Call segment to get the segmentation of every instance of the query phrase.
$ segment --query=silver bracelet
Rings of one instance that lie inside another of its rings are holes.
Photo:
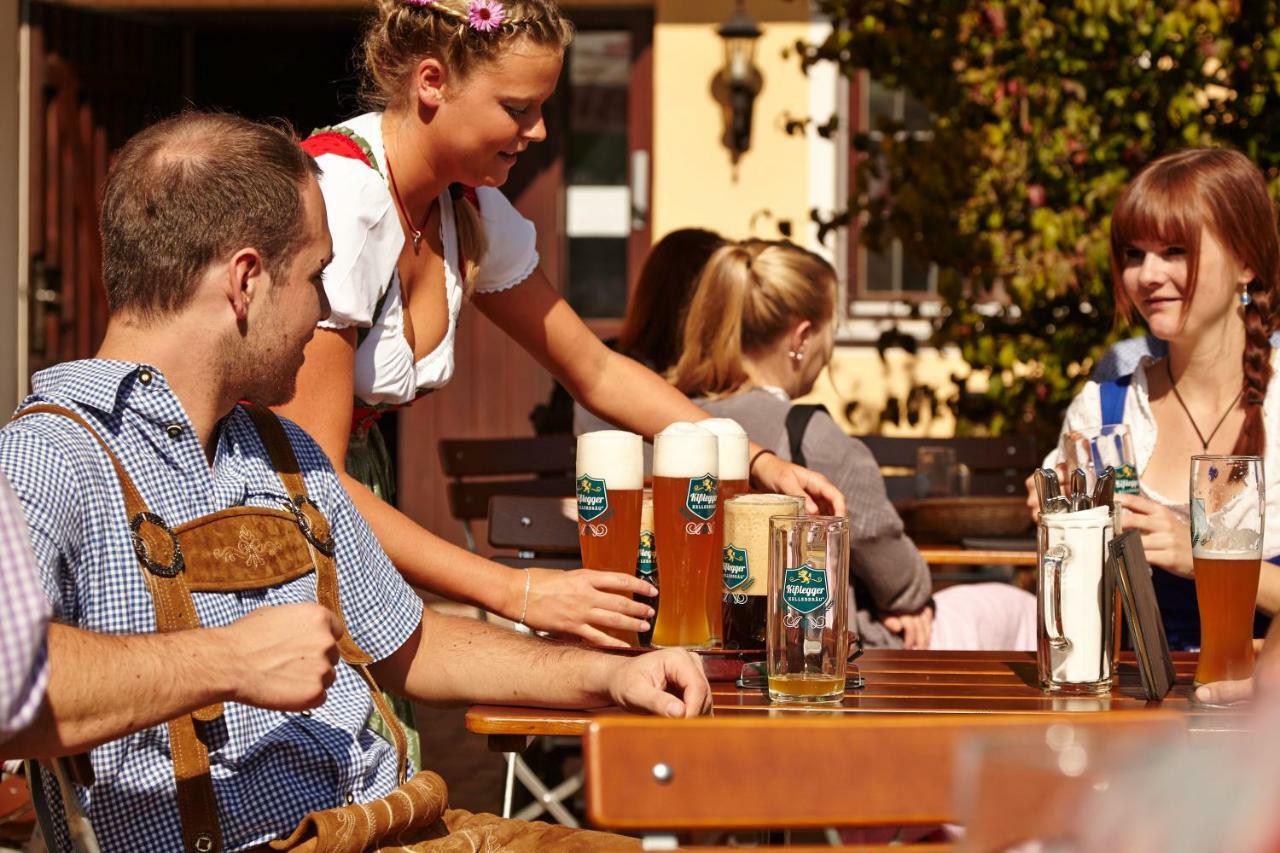
[[[531,583],[531,569],[524,569],[526,576],[524,591],[524,597],[521,615],[518,624],[521,627],[525,627],[525,621],[527,613]]]

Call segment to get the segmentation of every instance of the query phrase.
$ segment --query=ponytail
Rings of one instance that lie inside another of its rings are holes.
[[[835,307],[836,273],[829,263],[820,256],[789,243],[751,240],[722,247],[712,255],[702,273],[685,319],[682,354],[668,377],[687,396],[724,396],[739,392],[749,384],[742,357],[766,351],[794,324],[805,319],[818,328],[833,321]]]
[[[456,184],[450,187],[453,203],[455,224],[461,256],[459,261],[464,283],[464,296],[469,299],[473,292],[478,272],[488,248],[487,237],[479,209],[464,193],[461,186]]]
[[[688,396],[720,395],[733,393],[745,386],[748,380],[742,364],[742,335],[744,308],[748,289],[752,286],[754,254],[748,244],[731,244],[716,251],[708,261],[698,281],[685,323],[683,350],[669,377],[674,385]]]

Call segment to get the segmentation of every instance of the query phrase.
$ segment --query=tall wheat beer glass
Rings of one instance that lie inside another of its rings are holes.
[[[653,645],[707,648],[710,642],[710,628],[707,616],[707,579],[718,544],[718,441],[714,434],[694,424],[678,422],[667,427],[654,438],[653,483],[656,552],[661,580],[658,615],[653,636]]]
[[[577,440],[576,483],[579,533],[583,567],[631,574],[636,571],[643,492],[643,445],[640,435],[621,431],[607,430],[582,434]],[[635,632],[610,629],[605,632],[631,645],[639,644]]]
[[[1252,632],[1262,554],[1265,507],[1263,461],[1255,456],[1200,456],[1192,456],[1190,483],[1191,532],[1196,591],[1201,625],[1201,651],[1195,677],[1196,684],[1247,678],[1252,674],[1254,662]]]
[[[696,424],[716,434],[718,440],[719,482],[717,516],[720,521],[717,527],[717,543],[712,565],[708,573],[707,606],[712,646],[721,646],[724,636],[723,586],[721,572],[721,556],[724,546],[725,516],[724,507],[727,500],[748,492],[749,440],[746,432],[737,422],[727,418],[710,418]]]
[[[770,519],[770,554],[768,619],[766,644],[769,700],[784,703],[840,702],[843,697],[848,650],[848,597],[849,523],[846,516],[778,516]]]

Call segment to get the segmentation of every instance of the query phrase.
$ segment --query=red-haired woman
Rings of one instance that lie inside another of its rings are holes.
[[[1280,242],[1275,211],[1260,170],[1244,155],[1228,149],[1189,149],[1165,156],[1147,165],[1124,190],[1114,210],[1111,228],[1111,262],[1118,312],[1127,320],[1136,309],[1152,335],[1168,344],[1166,358],[1144,358],[1132,373],[1113,381],[1088,383],[1068,409],[1062,433],[1097,430],[1102,424],[1124,423],[1131,429],[1141,494],[1120,496],[1123,526],[1140,530],[1147,557],[1158,569],[1154,581],[1172,648],[1198,646],[1199,632],[1188,517],[1190,456],[1201,454],[1266,454],[1269,432],[1276,436],[1280,404],[1271,385],[1276,355],[1271,340],[1280,274]],[[1280,535],[1280,501],[1272,500],[1267,508],[1263,566],[1257,601],[1259,610],[1270,616],[1280,604]],[[1280,464],[1267,466],[1267,493],[1280,496]],[[1062,460],[1057,450],[1045,460],[1050,467]]]

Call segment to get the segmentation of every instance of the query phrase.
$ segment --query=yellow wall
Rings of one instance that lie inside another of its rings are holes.
[[[721,143],[723,132],[722,108],[711,94],[712,80],[723,64],[723,44],[715,30],[733,11],[732,0],[655,0],[653,230],[655,239],[678,227],[709,227],[731,237],[778,236],[774,223],[762,212],[769,209],[775,219],[791,220],[799,229],[808,220],[806,142],[803,136],[787,136],[782,129],[783,114],[805,115],[808,103],[808,83],[794,55],[784,60],[780,52],[805,36],[808,29],[807,4],[777,0],[752,0],[745,5],[764,32],[756,47],[756,63],[763,75],[763,89],[756,100],[751,145],[734,170],[728,151]]]

